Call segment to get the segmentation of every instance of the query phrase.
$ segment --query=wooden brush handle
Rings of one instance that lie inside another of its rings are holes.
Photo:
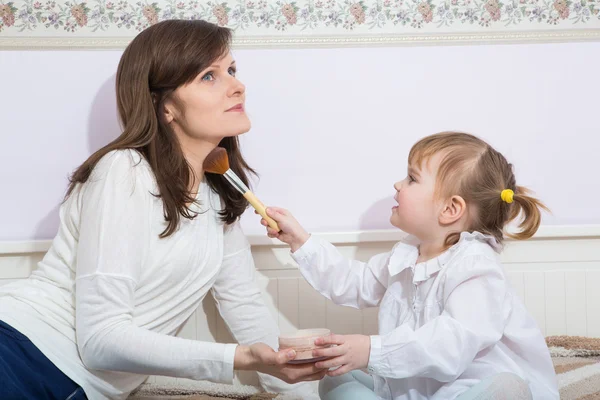
[[[266,212],[265,207],[262,203],[251,191],[247,191],[243,196],[246,198],[253,208],[258,211],[258,212],[267,222],[270,227],[278,232],[281,231],[280,230],[276,222],[272,218],[268,216]]]

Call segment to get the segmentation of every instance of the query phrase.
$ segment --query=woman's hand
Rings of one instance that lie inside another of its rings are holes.
[[[327,374],[327,369],[321,368],[317,368],[314,363],[300,364],[287,364],[287,362],[294,359],[297,354],[292,350],[282,350],[277,352],[267,345],[263,343],[257,343],[249,346],[238,345],[235,354],[234,369],[241,370],[253,370],[271,375],[288,383],[294,383],[302,381],[310,381],[322,379]]]
[[[300,248],[307,241],[310,236],[308,232],[302,227],[289,211],[282,208],[272,207],[268,207],[266,210],[268,216],[275,220],[280,228],[279,233],[269,227],[265,218],[261,219],[261,224],[266,227],[268,236],[272,238],[277,238],[290,246],[292,252],[294,252]]]
[[[322,338],[315,339],[315,344],[319,346],[336,345],[333,347],[313,350],[313,357],[328,357],[328,359],[315,363],[316,368],[338,368],[327,373],[330,376],[338,376],[354,370],[368,367],[371,343],[369,336],[361,335],[333,335]]]

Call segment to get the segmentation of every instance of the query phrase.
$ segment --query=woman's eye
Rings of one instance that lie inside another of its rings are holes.
[[[212,72],[207,72],[201,79],[204,81],[209,81],[214,80],[214,73]]]

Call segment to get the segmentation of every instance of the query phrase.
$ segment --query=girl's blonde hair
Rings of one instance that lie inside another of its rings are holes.
[[[493,236],[499,243],[503,242],[505,225],[522,214],[522,220],[519,225],[519,232],[506,236],[519,240],[527,239],[533,236],[539,227],[541,220],[541,210],[550,211],[541,201],[529,195],[530,191],[525,187],[517,186],[512,166],[503,155],[482,140],[470,134],[458,132],[442,132],[421,139],[412,148],[409,154],[409,165],[420,166],[434,155],[441,153],[441,159],[436,179],[436,196],[443,199],[456,195],[461,196],[467,204],[470,221],[469,231],[476,231]],[[501,192],[506,189],[511,189],[514,193],[512,204],[501,199]],[[459,231],[446,237],[446,245],[450,246],[456,243],[461,235]]]

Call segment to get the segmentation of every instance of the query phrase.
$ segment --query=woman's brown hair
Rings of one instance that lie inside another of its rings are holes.
[[[196,214],[187,207],[196,200],[188,188],[194,172],[186,160],[176,137],[170,128],[163,120],[159,111],[177,88],[190,82],[201,72],[229,51],[231,40],[231,30],[200,20],[168,20],[156,24],[139,33],[126,48],[119,62],[116,79],[117,106],[123,131],[119,137],[93,154],[72,174],[65,199],[69,196],[78,184],[86,182],[99,160],[112,150],[133,149],[139,152],[149,164],[156,178],[159,193],[155,194],[162,199],[165,219],[168,225],[159,237],[167,237],[177,230],[181,217],[192,219]],[[247,201],[220,175],[207,174],[206,178],[210,187],[220,195],[223,205],[220,215],[223,221],[229,224],[237,220],[247,207]],[[218,144],[227,150],[231,169],[248,185],[248,173],[254,173],[242,157],[237,137],[226,137]]]

